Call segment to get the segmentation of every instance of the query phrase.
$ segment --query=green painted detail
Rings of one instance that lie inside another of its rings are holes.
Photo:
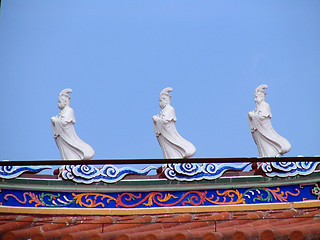
[[[39,196],[39,200],[45,205],[43,206],[50,207],[62,207],[67,206],[76,201],[75,199],[71,200],[61,197],[59,193],[55,194],[47,194],[41,193]],[[53,204],[49,204],[46,202],[49,202]],[[45,198],[47,198],[46,200],[45,202]]]
[[[269,191],[263,188],[251,188],[253,189],[249,189],[242,194],[245,196],[249,196],[249,194],[247,193],[254,192],[252,191],[259,193],[254,195],[257,197],[253,198],[253,202],[258,202],[256,201],[265,202],[271,202],[273,200],[272,193]],[[264,193],[266,193],[266,197],[265,195]]]

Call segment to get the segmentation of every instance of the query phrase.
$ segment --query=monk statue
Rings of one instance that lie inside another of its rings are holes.
[[[271,118],[272,116],[269,104],[265,102],[265,98],[266,92],[264,91],[268,86],[264,84],[256,88],[254,94],[254,100],[256,104],[255,110],[248,113],[249,122],[249,126],[254,140],[257,146],[259,154],[259,157],[277,157],[281,156],[289,151],[291,147],[290,143],[284,138],[279,135],[273,128],[271,124]]]
[[[74,110],[70,106],[70,98],[69,94],[73,91],[70,89],[64,89],[59,96],[58,106],[60,110],[59,116],[55,116],[51,118],[53,134],[57,145],[59,149],[62,160],[88,160],[92,158],[94,154],[94,151],[92,147],[80,139],[77,135],[74,128],[75,121]]]
[[[181,137],[177,131],[175,126],[175,122],[177,121],[174,108],[171,106],[170,102],[171,96],[168,94],[174,89],[170,88],[165,88],[160,94],[159,100],[159,104],[161,108],[160,116],[158,115],[153,116],[153,123],[155,134],[160,145],[162,149],[163,153],[165,159],[180,158],[187,158],[191,157],[195,154],[196,150],[193,144]]]

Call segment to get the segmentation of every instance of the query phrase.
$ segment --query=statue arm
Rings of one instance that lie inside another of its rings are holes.
[[[264,105],[259,107],[259,108],[252,111],[248,113],[249,119],[256,118],[261,121],[262,121],[266,119],[271,119],[272,116],[271,113],[270,107],[268,103],[264,103]]]
[[[54,116],[51,118],[52,128],[54,136],[54,138],[56,138],[62,134],[68,129],[74,125],[75,121],[73,109],[69,108],[70,109],[62,110],[59,115],[60,116]]]
[[[54,126],[55,124],[58,120],[58,116],[53,116],[52,118],[51,116],[51,121]]]
[[[68,107],[69,108],[65,108],[63,112],[62,111],[59,117],[60,123],[63,127],[65,127],[70,124],[75,124],[76,120],[75,119],[74,112],[72,108]]]
[[[72,120],[64,118],[65,117],[61,117],[59,122],[62,127],[66,127],[71,124],[73,125],[74,123]]]
[[[270,119],[271,119],[272,116],[271,113],[270,107],[268,103],[264,103],[263,107],[262,108],[259,112],[258,116],[259,120]]]
[[[175,122],[176,120],[174,110],[171,106],[162,111],[160,115],[154,115],[153,118],[153,123],[156,136],[158,136],[162,134],[163,129],[166,129],[168,125],[169,125]]]
[[[167,110],[168,111],[166,111],[162,114],[160,120],[161,118],[161,121],[165,124],[171,122],[176,122],[177,119],[176,118],[175,111],[173,107],[171,106],[169,106]]]
[[[158,115],[154,115],[153,118],[154,123],[161,122],[159,123],[166,124],[173,121],[174,122],[176,122],[176,118],[174,109],[175,108],[171,107],[165,110],[166,111],[161,112],[160,116]]]
[[[51,116],[51,121],[53,133],[55,139],[60,135],[59,131],[59,127],[57,127],[57,123],[59,120],[58,116],[53,116],[52,118]]]
[[[155,115],[154,117],[153,115],[153,120],[154,124],[160,123],[159,124],[165,125],[170,122],[174,120],[170,119],[169,119],[164,116],[161,116],[161,117],[157,115]]]

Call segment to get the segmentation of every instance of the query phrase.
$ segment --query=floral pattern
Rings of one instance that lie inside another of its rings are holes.
[[[266,203],[296,202],[320,198],[320,189],[318,185],[301,186],[297,185],[278,187],[271,187],[228,189],[196,190],[163,192],[159,191],[143,192],[102,193],[79,193],[59,192],[55,193],[31,191],[24,191],[16,190],[13,192],[6,189],[1,189],[0,198],[3,206],[44,207],[62,207],[85,208],[141,208],[164,207],[199,206],[230,205],[255,204]]]

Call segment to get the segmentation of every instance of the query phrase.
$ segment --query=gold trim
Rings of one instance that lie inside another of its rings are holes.
[[[0,213],[23,214],[35,214],[70,215],[147,215],[156,214],[179,213],[193,213],[212,212],[235,211],[246,211],[269,210],[291,209],[294,208],[307,208],[320,207],[320,201],[315,200],[315,201],[296,202],[286,203],[258,204],[254,204],[215,206],[204,206],[182,207],[168,207],[160,208],[118,209],[106,209],[96,208],[92,209],[86,208],[87,209],[71,208],[49,208],[19,207],[14,207],[0,206]]]

